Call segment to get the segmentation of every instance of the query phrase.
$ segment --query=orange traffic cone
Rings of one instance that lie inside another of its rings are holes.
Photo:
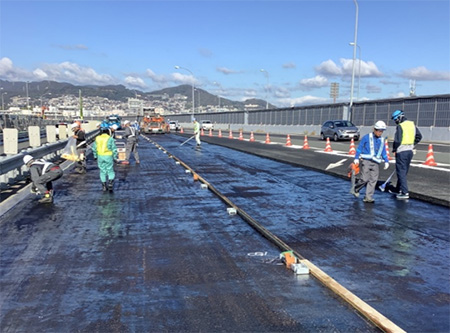
[[[290,135],[289,134],[287,135],[286,144],[284,145],[288,146],[292,146],[291,139],[290,140]]]
[[[304,140],[304,144],[302,148],[303,149],[310,149],[310,147],[308,143],[307,135],[306,134]]]
[[[270,144],[271,143],[269,133],[266,134],[266,138],[265,142],[266,144]]]
[[[393,159],[390,155],[389,150],[388,140],[386,138],[385,143],[385,148],[388,159],[388,160],[392,160]]]
[[[250,138],[249,142],[250,140],[250,142],[254,142],[255,140],[254,136],[253,131],[251,131]]]
[[[222,138],[222,132],[220,128],[219,130],[218,137],[221,138]]]
[[[204,136],[204,129],[202,127],[201,132],[201,136]]]
[[[327,138],[325,150],[323,151],[328,152],[333,152],[333,150],[332,150],[329,138]]]
[[[437,166],[437,163],[435,162],[433,149],[432,144],[429,144],[428,152],[426,157],[426,161],[423,163],[424,165],[433,166]]]
[[[231,128],[229,132],[229,137],[227,138],[232,139],[233,139],[233,136]]]
[[[243,135],[242,130],[240,130],[239,139],[239,140],[243,140]]]
[[[181,127],[180,132],[180,133],[184,133],[184,131],[183,127]]]
[[[352,156],[356,155],[356,150],[355,145],[353,137],[351,140],[350,147],[348,155],[352,155]]]
[[[212,134],[212,129],[210,129],[209,132],[209,137],[210,137],[214,136]]]

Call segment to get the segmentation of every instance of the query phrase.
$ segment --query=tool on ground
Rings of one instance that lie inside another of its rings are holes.
[[[396,172],[396,170],[394,170],[391,175],[390,175],[386,181],[386,182],[379,186],[379,188],[383,193],[385,190],[386,186],[390,181],[393,176]]]
[[[180,144],[181,147],[183,145],[195,137],[195,135],[193,135],[193,136],[187,139],[187,140]]]

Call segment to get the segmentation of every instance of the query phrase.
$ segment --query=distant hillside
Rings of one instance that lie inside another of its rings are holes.
[[[166,94],[170,97],[174,97],[175,94],[186,95],[188,103],[192,101],[192,85],[181,85],[174,87],[166,88],[156,91],[150,92],[144,94],[150,97],[153,95],[159,95]],[[194,95],[195,102],[196,106],[201,105],[201,106],[214,105],[219,105],[219,97],[199,88],[195,88]],[[258,105],[257,109],[264,109],[266,106],[266,101],[258,99],[249,99],[242,102],[238,101],[234,101],[226,98],[220,97],[220,106],[233,106],[244,110],[244,106],[250,104],[254,105]],[[275,106],[269,103],[269,107],[276,108]]]
[[[147,100],[154,100],[157,95],[167,94],[170,98],[177,94],[186,96],[189,103],[192,99],[192,85],[181,85],[150,92],[144,92],[137,90],[131,90],[122,85],[95,86],[87,85],[79,86],[67,83],[52,81],[41,81],[39,82],[28,82],[28,96],[32,99],[37,99],[44,95],[48,96],[57,97],[64,95],[73,95],[78,96],[80,89],[83,97],[100,97],[119,101],[126,102],[128,98],[138,95]],[[1,91],[4,95],[5,102],[9,101],[12,97],[17,96],[26,97],[26,82],[13,82],[0,80]],[[195,88],[195,102],[196,106],[219,105],[219,97],[199,88]],[[249,104],[258,105],[259,110],[266,108],[266,101],[258,99],[250,99],[243,102],[230,100],[226,98],[220,97],[220,106],[233,106],[243,110],[245,105]],[[270,103],[268,107],[275,108]]]

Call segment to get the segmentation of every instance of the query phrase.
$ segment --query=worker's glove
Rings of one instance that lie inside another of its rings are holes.
[[[354,162],[355,165],[359,165],[359,159],[355,159]]]
[[[417,149],[413,149],[413,155],[416,155],[417,151]]]
[[[387,170],[389,168],[389,164],[390,163],[386,162],[385,161],[384,170]]]

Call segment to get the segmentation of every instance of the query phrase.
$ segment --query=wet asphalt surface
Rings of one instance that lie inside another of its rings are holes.
[[[183,168],[150,143],[142,140],[139,148],[142,164],[116,167],[117,176],[114,193],[102,193],[97,168],[92,160],[88,159],[88,173],[84,176],[69,171],[55,185],[55,202],[51,205],[38,204],[34,196],[28,197],[3,216],[0,226],[1,243],[0,288],[0,332],[218,332],[258,332],[377,331],[374,327],[311,276],[296,276],[278,260],[280,250],[258,234],[239,217],[228,215],[225,204],[207,189],[203,189]],[[186,146],[187,156],[201,159],[206,156]],[[226,165],[210,172],[224,181],[221,170],[229,169]],[[175,142],[169,135],[159,139]],[[224,153],[227,149],[211,146]]]
[[[1,231],[1,327],[1,332],[65,332],[252,331],[351,332],[377,330],[311,276],[296,276],[278,262],[279,249],[260,236],[239,217],[227,215],[225,204],[204,188],[163,152],[144,140],[140,140],[141,165],[117,166],[116,191],[112,194],[101,192],[97,168],[91,159],[87,175],[68,173],[54,185],[57,191],[54,205],[40,205],[31,196],[2,217]],[[406,202],[394,200],[389,194],[376,192],[376,205],[367,205],[348,194],[348,180],[210,144],[204,143],[201,150],[194,149],[192,142],[179,146],[186,138],[174,134],[150,137],[186,163],[240,207],[289,245],[405,330],[412,332],[449,332],[450,299],[449,208],[411,199]],[[283,155],[282,149],[273,147],[273,154]]]

